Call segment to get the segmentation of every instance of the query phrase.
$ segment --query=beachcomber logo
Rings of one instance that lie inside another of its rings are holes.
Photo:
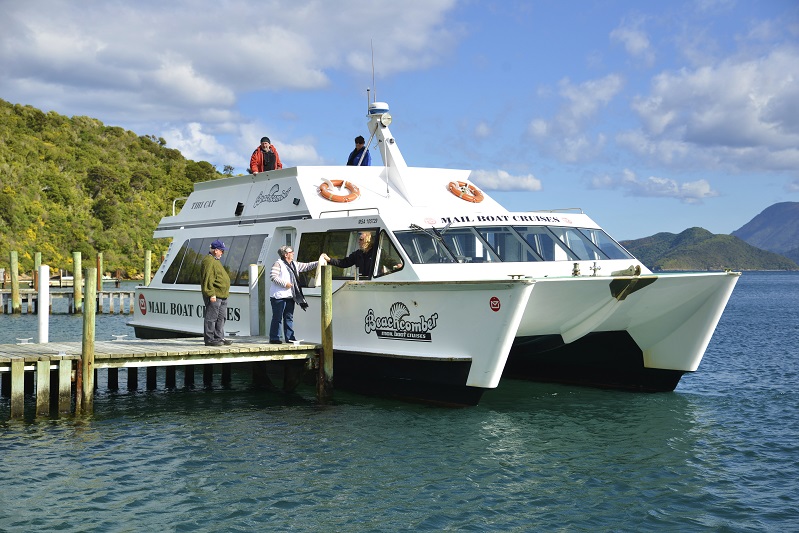
[[[407,306],[401,302],[396,302],[390,307],[388,316],[376,316],[371,308],[365,317],[365,330],[367,334],[375,332],[378,338],[394,340],[405,340],[431,342],[431,332],[437,326],[438,313],[433,313],[428,319],[423,315],[418,316],[418,320],[405,319],[411,315]]]
[[[254,203],[253,207],[256,207],[262,203],[267,202],[279,202],[285,199],[288,195],[291,189],[291,186],[286,190],[279,192],[279,185],[275,184],[270,190],[268,194],[265,194],[262,190],[258,195]]]

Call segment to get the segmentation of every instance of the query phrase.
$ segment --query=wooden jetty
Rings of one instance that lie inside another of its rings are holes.
[[[206,346],[201,338],[142,340],[126,340],[119,338],[113,341],[96,342],[94,338],[95,306],[85,306],[83,310],[83,340],[79,342],[49,342],[0,345],[0,395],[10,398],[10,418],[23,418],[26,393],[35,395],[37,416],[49,416],[53,407],[60,413],[70,413],[73,407],[76,414],[92,412],[97,369],[108,369],[108,388],[118,388],[118,369],[128,368],[128,388],[137,388],[139,367],[147,367],[147,388],[155,388],[157,367],[166,367],[166,387],[175,387],[175,367],[184,366],[184,380],[186,385],[194,384],[194,367],[202,364],[205,384],[213,378],[213,365],[222,365],[222,382],[230,381],[230,364],[252,363],[254,381],[268,382],[262,363],[282,363],[284,372],[284,390],[290,390],[298,384],[302,374],[313,366],[317,368],[317,398],[324,403],[332,397],[333,370],[332,309],[332,267],[322,266],[321,344],[271,344],[265,336],[231,337],[233,344],[216,347]],[[96,269],[87,269],[87,301],[95,300]],[[263,282],[258,285],[259,303],[264,301],[265,288]],[[51,390],[58,390],[58,396],[51,396]],[[257,270],[263,266],[250,265]],[[252,279],[263,278],[255,274]]]
[[[22,280],[19,271],[18,251],[11,251],[9,257],[10,269],[0,268],[0,314],[22,314],[23,300],[27,303],[26,312],[30,314],[38,314],[39,291],[43,285],[56,288],[49,291],[50,313],[53,313],[52,298],[68,298],[68,313],[81,314],[85,293],[88,289],[89,281],[82,276],[82,256],[80,252],[73,252],[74,275],[70,275],[65,271],[59,268],[59,274],[53,277],[49,276],[49,267],[45,266],[47,270],[48,283],[40,284],[41,252],[35,252],[34,270],[30,279]],[[115,308],[120,312],[133,314],[133,290],[120,290],[121,275],[118,269],[116,278],[105,276],[92,280],[91,284],[96,287],[96,307],[99,312],[115,313]],[[148,285],[150,281],[152,255],[149,250],[145,252],[144,285]],[[103,253],[98,251],[96,259],[98,273],[103,271]],[[115,282],[116,290],[104,290],[103,283]],[[107,297],[108,307],[103,305]],[[23,290],[22,285],[30,287]],[[128,302],[127,308],[125,304],[126,297]],[[64,290],[65,286],[72,290]],[[117,300],[118,307],[114,307]]]
[[[117,289],[96,291],[95,306],[97,313],[122,314],[134,314],[134,301],[135,291],[130,290]],[[76,305],[74,291],[54,289],[49,291],[49,313],[55,315],[52,303],[54,299],[66,299],[66,314],[80,313],[82,297]],[[20,298],[20,313],[31,314],[38,314],[39,291],[32,289],[20,289],[18,293]],[[0,314],[12,314],[14,310],[11,289],[0,289]]]
[[[320,346],[313,344],[269,344],[269,337],[231,337],[235,342],[228,346],[213,347],[205,346],[202,338],[147,340],[121,340],[94,342],[94,369],[108,369],[108,386],[112,389],[118,388],[118,368],[128,368],[128,388],[138,388],[138,367],[147,367],[147,389],[155,389],[156,367],[166,367],[166,387],[176,387],[175,367],[184,366],[184,385],[194,385],[194,369],[198,364],[203,366],[204,383],[209,384],[210,365],[222,365],[222,382],[229,381],[230,365],[234,363],[260,363],[298,361],[305,364],[285,365],[283,390],[291,390],[297,383],[301,373],[315,366]],[[70,413],[82,356],[82,342],[0,344],[0,394],[10,399],[10,418],[23,417],[25,393],[35,394],[36,416],[50,416],[52,410],[62,413]],[[264,377],[253,366],[253,377],[256,382]],[[58,391],[57,399],[50,391]]]

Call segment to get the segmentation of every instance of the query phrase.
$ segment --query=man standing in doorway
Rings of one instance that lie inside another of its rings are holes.
[[[201,289],[205,306],[204,315],[204,340],[206,346],[215,346],[229,345],[233,342],[225,338],[224,329],[227,313],[227,299],[229,295],[230,283],[230,278],[220,260],[227,247],[221,240],[215,240],[211,243],[209,254],[201,261]]]

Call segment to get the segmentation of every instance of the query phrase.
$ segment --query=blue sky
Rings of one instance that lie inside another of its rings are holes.
[[[277,0],[112,1],[0,0],[0,98],[67,115],[87,115],[143,135],[155,134],[189,158],[243,171],[260,137],[267,134],[276,145],[285,165],[344,164],[357,134],[366,135],[367,86],[392,107],[392,130],[409,165],[473,169],[472,180],[513,211],[580,207],[619,241],[700,226],[714,233],[732,233],[774,202],[799,201],[799,4],[794,0],[599,1],[583,0],[502,1],[408,0],[400,2]]]

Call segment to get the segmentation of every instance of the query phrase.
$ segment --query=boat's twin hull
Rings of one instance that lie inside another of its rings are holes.
[[[351,282],[337,287],[333,297],[334,382],[339,386],[360,391],[449,404],[476,404],[483,390],[496,387],[502,376],[646,391],[673,391],[684,373],[696,370],[738,276],[721,273],[608,278],[556,278],[529,280],[449,282]],[[202,327],[202,303],[198,291],[141,288],[134,323],[138,337],[199,335]],[[320,289],[305,289],[311,309],[294,313],[297,336],[309,342],[320,342]],[[254,308],[248,294],[231,294],[227,331],[250,335],[250,308]],[[158,329],[163,322],[169,323],[170,330]],[[171,315],[168,321],[161,320],[163,313]]]

